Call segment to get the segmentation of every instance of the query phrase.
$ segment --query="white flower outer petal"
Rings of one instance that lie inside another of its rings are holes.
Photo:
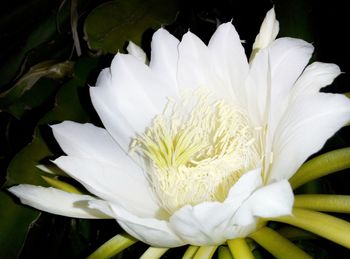
[[[98,200],[93,197],[88,195],[84,195],[69,193],[52,187],[48,188],[32,185],[22,184],[9,188],[9,191],[15,195],[20,199],[22,203],[43,211],[58,215],[76,218],[85,218],[89,219],[100,218],[111,218],[109,215],[99,210],[90,208],[88,206],[88,202]]]
[[[254,192],[242,205],[237,211],[234,217],[235,223],[242,226],[246,225],[250,225],[256,221],[256,217],[260,217],[264,218],[271,217],[276,217],[291,214],[294,200],[293,190],[287,180],[283,180],[263,187]]]
[[[143,242],[155,247],[177,247],[186,244],[179,236],[175,234],[173,230],[169,226],[169,222],[164,220],[160,220],[155,218],[147,218],[139,217],[129,212],[125,209],[115,204],[110,204],[110,206],[115,215],[115,217],[122,228],[131,235]]]
[[[256,36],[255,41],[253,45],[253,49],[262,49],[268,47],[275,39],[276,38],[279,31],[279,23],[276,19],[276,16],[274,8],[271,8],[267,13],[260,28],[259,34]]]
[[[287,107],[290,94],[295,82],[302,73],[312,54],[314,49],[311,44],[299,39],[289,38],[279,38],[270,45],[268,49],[269,55],[268,55],[271,77],[271,93],[269,107],[266,108],[269,109],[269,133],[272,137],[278,124]]]
[[[317,94],[321,88],[331,84],[336,77],[340,75],[341,72],[339,67],[335,64],[315,62],[310,65],[306,67],[306,68],[295,84],[292,91],[292,98],[294,99],[300,96],[311,94]]]
[[[215,92],[216,83],[215,85],[216,76],[213,72],[213,67],[211,55],[208,48],[197,36],[190,32],[187,32],[183,37],[179,45],[178,49],[179,53],[178,66],[178,77],[179,88],[183,90],[193,90],[205,87]]]
[[[128,53],[137,58],[143,63],[146,63],[147,59],[146,53],[137,45],[131,41],[129,41],[128,45],[126,49],[127,49]]]
[[[177,39],[166,30],[160,27],[153,35],[151,45],[151,58],[149,66],[153,72],[163,77],[168,83],[165,87],[170,87],[175,94],[176,95],[171,97],[176,98],[179,94],[178,84],[177,79],[178,51],[179,40]]]
[[[133,170],[142,170],[130,163],[128,167],[120,167],[90,159],[62,156],[54,161],[54,163],[82,184],[88,191],[105,200],[113,202],[123,206],[137,215],[142,216],[155,216],[160,209],[156,202],[154,200],[147,180],[142,174],[133,172]]]
[[[290,103],[287,110],[282,119],[279,126],[276,131],[275,138],[273,145],[274,158],[269,175],[269,182],[283,179],[289,179],[309,156],[321,149],[325,142],[343,126],[349,121],[350,115],[350,100],[345,96],[338,94],[319,93],[316,95],[310,95],[300,96]]]
[[[220,25],[211,38],[208,45],[209,50],[211,54],[211,61],[209,62],[213,64],[214,73],[215,77],[219,77],[218,84],[212,87],[221,92],[219,96],[227,100],[243,107],[245,107],[246,99],[243,85],[249,70],[249,66],[246,55],[239,36],[233,25],[229,22]],[[232,96],[229,99],[228,96]]]
[[[220,244],[227,240],[235,237],[246,236],[255,228],[255,222],[252,222],[250,226],[240,227],[233,220],[234,215],[243,202],[247,199],[254,190],[261,186],[262,182],[260,173],[261,169],[259,168],[246,173],[239,180],[231,189],[227,198],[223,203],[215,202],[205,202],[194,206],[186,205],[174,213],[170,219],[171,226],[178,235],[188,243],[192,245],[199,245]]]
[[[97,160],[103,162],[115,165],[127,165],[134,163],[127,154],[119,147],[117,143],[105,129],[97,127],[89,123],[82,124],[70,121],[64,121],[64,122],[51,126],[53,131],[54,136],[62,149],[67,155],[72,156]],[[135,169],[132,173],[142,173]]]
[[[112,136],[122,148],[124,152],[128,152],[130,142],[134,135],[136,131],[126,118],[124,114],[119,110],[116,100],[115,94],[111,85],[111,75],[110,70],[111,69],[107,68],[102,70],[98,77],[96,84],[96,87],[90,87],[90,95],[93,105],[106,129]]]

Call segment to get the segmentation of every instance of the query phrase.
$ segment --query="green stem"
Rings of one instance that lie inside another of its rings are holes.
[[[233,259],[232,255],[231,254],[229,249],[225,246],[220,246],[218,252],[218,259]]]
[[[182,258],[183,259],[192,259],[195,255],[199,248],[198,246],[192,246],[190,245],[187,249],[185,253]]]
[[[170,249],[168,248],[163,248],[149,247],[142,255],[140,258],[141,259],[158,259],[165,253]]]
[[[125,234],[121,234],[117,235],[109,240],[101,246],[86,259],[100,259],[109,258],[119,253],[128,247],[132,245],[138,241],[126,233]]]
[[[254,257],[249,247],[244,238],[235,238],[237,239],[228,240],[227,243],[232,254],[235,259],[254,259]]]
[[[304,195],[295,195],[294,207],[314,210],[319,211],[331,212],[346,213],[350,213],[350,196],[344,195],[336,195],[316,194],[308,194]]]
[[[294,189],[308,182],[323,176],[339,171],[350,168],[350,148],[343,148],[326,153],[316,157],[310,160],[300,167],[300,168],[296,173],[290,180],[290,182],[293,188]]]
[[[350,249],[350,223],[339,218],[322,213],[304,209],[294,208],[293,211],[293,215],[289,216],[284,216],[276,218],[271,218],[270,220],[289,224],[306,230],[316,234],[332,241]]]
[[[312,257],[299,248],[294,244],[290,241],[279,234],[275,231],[267,227],[264,227],[259,230],[251,234],[250,237],[263,247],[273,255],[277,258],[284,259],[292,259],[296,258],[301,259],[311,259]]]
[[[211,259],[214,254],[217,248],[217,246],[201,246],[198,250],[194,257],[194,259]]]

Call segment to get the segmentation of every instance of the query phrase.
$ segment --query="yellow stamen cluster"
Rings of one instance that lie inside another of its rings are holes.
[[[205,201],[223,201],[226,197],[230,188],[246,171],[256,166],[259,160],[259,156],[255,146],[254,131],[251,127],[248,119],[244,112],[228,104],[224,101],[216,99],[209,93],[202,90],[194,93],[190,96],[183,96],[179,102],[169,101],[163,113],[155,118],[144,134],[134,139],[131,149],[143,157],[151,183],[162,207],[171,213],[187,204],[195,205]]]

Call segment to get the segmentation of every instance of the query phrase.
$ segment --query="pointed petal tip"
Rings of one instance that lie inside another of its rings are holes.
[[[126,48],[129,54],[135,57],[141,61],[141,62],[146,63],[147,59],[146,53],[142,50],[142,48],[131,41],[129,41],[127,48]]]

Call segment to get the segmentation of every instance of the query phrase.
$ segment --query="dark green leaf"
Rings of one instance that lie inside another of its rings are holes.
[[[45,78],[58,79],[72,75],[73,69],[73,62],[69,61],[58,63],[55,61],[46,61],[38,64],[30,68],[30,70],[18,80],[16,84],[7,91],[0,94],[0,108],[9,110],[13,114],[18,118],[22,115],[25,110],[36,106],[40,104],[40,101],[43,101],[52,90],[52,87],[42,87],[38,87],[38,89],[35,89],[36,84],[41,78]],[[25,96],[24,100],[19,100]],[[36,91],[29,91],[34,89]],[[28,92],[27,96],[24,95]]]
[[[128,1],[118,0],[117,1],[109,2],[102,4],[92,11],[87,18],[84,25],[85,37],[90,48],[94,50],[111,53],[115,53],[123,48],[125,42],[130,40],[140,45],[142,34],[149,28],[157,28],[172,21],[175,17],[177,10],[177,5],[176,1],[168,0],[152,0],[148,1],[140,0],[132,0]]]
[[[79,96],[81,88],[87,87],[86,82],[88,76],[92,69],[96,67],[97,63],[96,59],[81,59],[76,65],[74,78],[62,87],[58,93],[55,108],[44,117],[39,123],[39,127],[36,128],[34,137],[32,142],[14,157],[9,166],[5,187],[17,184],[25,183],[39,185],[47,185],[40,176],[40,170],[36,167],[42,160],[52,156],[51,148],[48,136],[43,134],[47,128],[46,124],[66,120],[83,121],[87,121],[88,117],[81,105]],[[0,194],[0,248],[0,258],[15,258],[19,253],[26,236],[31,226],[39,216],[40,212],[20,204],[18,200],[12,199],[4,188]],[[42,126],[44,131],[40,130]]]

